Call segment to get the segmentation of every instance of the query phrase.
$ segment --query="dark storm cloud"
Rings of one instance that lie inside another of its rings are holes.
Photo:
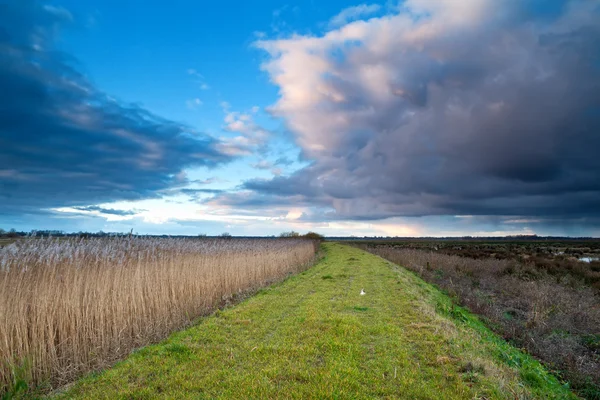
[[[247,182],[244,187],[252,192],[241,199],[232,194],[219,197],[214,202],[268,206],[269,199],[278,204],[287,197],[291,206],[299,195],[324,208],[332,208],[336,219],[374,219],[398,216],[449,215],[518,215],[575,217],[600,214],[600,1],[516,1],[466,0],[459,3],[449,0],[407,0],[398,15],[353,23],[319,37],[297,37],[256,43],[271,55],[264,67],[282,95],[270,112],[285,119],[305,157],[314,163],[291,176]]]
[[[161,118],[135,105],[122,104],[97,89],[80,73],[73,57],[53,50],[53,42],[60,26],[71,19],[71,15],[61,8],[45,6],[36,1],[24,0],[0,4],[0,201],[5,208],[18,212],[32,211],[37,208],[80,205],[118,200],[129,200],[157,197],[157,192],[176,185],[182,169],[189,166],[215,167],[231,158],[217,150],[219,143],[211,137],[195,133],[186,126]]]

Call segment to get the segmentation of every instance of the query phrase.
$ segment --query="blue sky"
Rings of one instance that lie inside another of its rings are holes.
[[[9,1],[0,23],[0,42],[6,67],[0,70],[0,86],[8,96],[0,105],[0,196],[6,207],[0,214],[0,228],[124,231],[144,233],[269,235],[292,229],[303,232],[314,230],[328,235],[437,236],[537,234],[544,235],[598,236],[600,232],[600,164],[592,148],[599,148],[599,2],[595,0],[510,1],[472,0],[415,0],[375,3],[328,1],[210,3],[178,0],[170,2],[124,1]]]

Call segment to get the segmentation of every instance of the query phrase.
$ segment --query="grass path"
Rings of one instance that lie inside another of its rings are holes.
[[[357,249],[328,242],[324,245],[325,257],[313,268],[278,285],[265,289],[243,303],[199,320],[197,325],[173,335],[162,343],[139,350],[113,368],[80,381],[58,397],[67,398],[144,399],[155,398],[175,399],[234,398],[337,398],[341,399],[384,398],[420,399],[570,398],[571,394],[536,362],[500,340],[463,309],[452,306],[448,298],[409,272],[386,261]],[[359,295],[362,288],[367,294]]]

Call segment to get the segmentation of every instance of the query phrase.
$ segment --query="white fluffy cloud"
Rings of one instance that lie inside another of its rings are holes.
[[[225,124],[224,128],[226,131],[239,134],[238,136],[226,138],[221,138],[222,142],[219,146],[219,150],[226,154],[235,155],[249,155],[261,149],[267,142],[270,137],[270,132],[255,122],[252,114],[234,111],[232,111],[229,103],[223,101],[222,106],[225,113],[224,120]]]

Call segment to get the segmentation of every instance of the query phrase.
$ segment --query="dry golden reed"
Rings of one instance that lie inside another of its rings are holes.
[[[96,239],[25,239],[0,249],[0,393],[10,389],[16,373],[23,374],[24,379],[35,385],[43,384],[54,386],[63,384],[88,371],[104,367],[128,354],[133,349],[161,339],[174,330],[186,326],[195,318],[213,309],[230,296],[260,287],[307,268],[314,258],[313,241],[298,239],[201,239],[120,237]]]

